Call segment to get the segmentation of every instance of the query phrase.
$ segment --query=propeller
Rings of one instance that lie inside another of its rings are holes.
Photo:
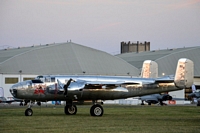
[[[63,86],[64,90],[64,96],[66,97],[67,96],[68,88],[70,84],[70,83],[74,80],[70,78],[67,83]]]

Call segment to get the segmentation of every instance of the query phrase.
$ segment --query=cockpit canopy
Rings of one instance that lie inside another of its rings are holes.
[[[32,86],[32,84],[39,84],[44,83],[40,80],[38,79],[34,79],[32,80],[28,80],[14,84],[11,88],[14,89],[23,88],[27,88]]]
[[[51,83],[49,82],[55,82],[55,77],[48,76],[44,76],[40,75],[41,76],[36,76],[38,77],[34,78],[42,81],[46,83],[47,82]]]
[[[26,88],[32,88],[33,84],[43,84],[43,82],[42,81],[38,79],[33,79],[35,80],[28,80],[14,84],[10,89],[10,93],[15,97],[17,96],[17,90],[21,89],[22,90]]]

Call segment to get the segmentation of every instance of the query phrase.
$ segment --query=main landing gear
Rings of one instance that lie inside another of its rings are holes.
[[[65,114],[68,115],[75,115],[77,113],[77,109],[76,105],[66,105],[64,109]]]
[[[100,104],[94,103],[90,109],[90,115],[93,116],[102,116],[104,112],[103,108]],[[75,115],[77,113],[77,109],[76,105],[73,105],[71,101],[70,103],[67,103],[64,109],[65,114],[68,115]]]
[[[94,104],[90,109],[90,112],[91,116],[102,116],[104,112],[103,107],[102,106],[98,104]]]
[[[99,104],[98,104],[95,102],[90,109],[90,115],[93,116],[102,116],[104,112],[103,107]],[[72,102],[69,102],[65,105],[64,110],[65,114],[68,115],[76,115],[77,111],[77,109],[76,105],[73,105]],[[33,110],[30,108],[32,107],[31,104],[32,104],[30,101],[28,107],[25,111],[25,116],[32,116],[33,114]],[[103,104],[102,102],[101,104]]]

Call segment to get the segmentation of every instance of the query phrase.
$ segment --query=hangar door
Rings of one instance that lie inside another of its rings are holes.
[[[4,91],[2,87],[0,87],[0,97],[4,97]]]

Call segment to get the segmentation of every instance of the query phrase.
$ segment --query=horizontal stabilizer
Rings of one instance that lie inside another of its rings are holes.
[[[170,76],[166,76],[159,78],[155,79],[155,82],[158,83],[173,83],[174,81],[174,77]]]

